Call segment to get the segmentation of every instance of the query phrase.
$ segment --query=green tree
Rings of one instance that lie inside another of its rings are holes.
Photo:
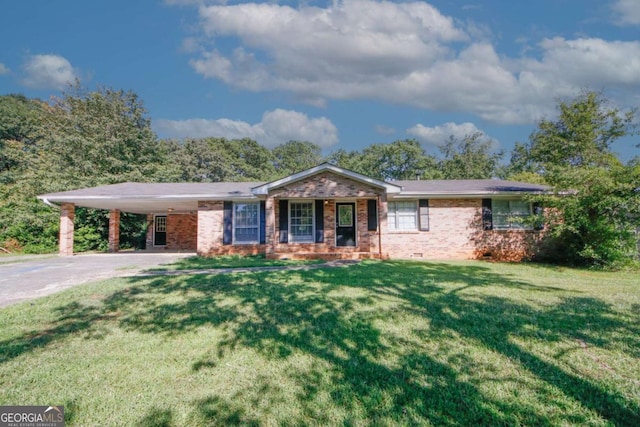
[[[285,176],[316,166],[324,161],[320,147],[314,143],[303,141],[290,141],[273,148],[272,152],[275,171],[278,176]]]
[[[157,149],[157,138],[151,127],[151,122],[141,100],[134,92],[101,88],[90,92],[76,84],[62,98],[56,99],[45,115],[42,122],[43,146],[48,155],[41,160],[47,163],[46,168],[49,174],[54,174],[58,185],[64,188],[108,184],[126,181],[154,180],[158,164]]]
[[[274,176],[275,172],[273,164],[273,159],[271,151],[257,142],[249,138],[229,140],[223,138],[219,138],[212,141],[214,150],[220,150],[227,153],[232,170],[231,175],[225,178],[225,180],[243,181],[262,181],[270,179]]]
[[[483,140],[481,132],[466,136],[460,141],[452,135],[440,149],[443,156],[439,163],[439,167],[445,179],[490,179],[498,176],[500,169],[500,163],[504,155],[502,151],[492,153],[491,141]]]
[[[220,148],[216,149],[214,140],[210,138],[196,139],[189,138],[182,142],[172,141],[164,141],[163,144],[173,147],[170,150],[170,163],[177,165],[179,176],[178,181],[187,182],[216,182],[223,181],[228,177],[233,175],[232,167],[229,155],[225,150]]]
[[[433,179],[440,176],[435,158],[427,154],[421,145],[415,140],[399,140],[389,144],[374,144],[367,147],[360,152],[348,152],[340,150],[332,154],[328,160],[337,165],[371,177],[383,180]]]
[[[612,143],[619,138],[634,134],[634,112],[622,113],[619,109],[612,107],[596,92],[585,92],[574,99],[560,102],[558,106],[559,115],[556,120],[541,120],[525,148],[521,148],[518,154],[519,170],[538,172],[553,189],[553,194],[543,198],[544,202],[557,216],[552,215],[549,224],[551,234],[561,248],[555,255],[565,261],[580,264],[605,267],[613,267],[630,262],[635,254],[635,243],[634,231],[638,226],[640,215],[640,193],[637,189],[640,175],[633,165],[623,165],[611,150]]]
[[[11,140],[12,151],[20,154],[21,164],[9,164],[2,173],[5,184],[0,191],[0,241],[16,241],[27,251],[55,250],[58,224],[57,212],[48,208],[34,197],[39,194],[77,188],[128,181],[154,181],[158,179],[163,161],[157,149],[157,139],[150,126],[150,121],[140,99],[135,93],[103,88],[90,92],[76,85],[61,97],[48,104],[37,101],[25,102],[25,98],[15,97],[8,104],[18,102],[19,108],[0,109],[3,123],[20,123],[2,131],[4,135],[15,134],[17,129],[26,135]],[[80,215],[76,225],[80,229],[100,230],[107,212],[100,212],[90,215]],[[100,232],[106,241],[106,232]]]

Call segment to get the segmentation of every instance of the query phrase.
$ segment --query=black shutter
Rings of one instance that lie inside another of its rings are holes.
[[[490,198],[482,199],[482,218],[483,226],[484,230],[493,230],[492,207],[492,201]]]
[[[232,217],[233,213],[233,203],[229,201],[224,201],[223,206],[223,244],[228,245],[232,243],[232,235],[233,221]]]
[[[429,231],[429,199],[419,199],[419,230],[424,231]]]
[[[544,219],[543,208],[540,202],[534,202],[533,205],[533,213],[535,217],[534,230],[543,230],[544,228]]]
[[[261,244],[265,244],[266,242],[266,212],[265,201],[260,201],[259,210],[259,219],[260,229],[259,233],[260,233],[259,243]]]
[[[315,200],[315,231],[316,229],[315,242],[318,243],[324,243],[324,200]]]
[[[288,243],[288,200],[279,200],[279,227],[280,231],[279,240],[280,243]]]
[[[373,199],[369,199],[367,202],[367,211],[368,227],[368,231],[377,231],[378,223],[377,200]]]

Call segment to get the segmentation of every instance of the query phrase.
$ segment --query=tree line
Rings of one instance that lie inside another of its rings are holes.
[[[636,232],[640,215],[640,161],[638,156],[624,165],[610,148],[617,139],[636,134],[635,111],[624,114],[597,93],[585,92],[576,98],[558,103],[559,116],[554,120],[541,120],[527,142],[517,144],[511,154],[492,150],[491,142],[476,133],[457,140],[452,136],[441,145],[437,154],[430,154],[415,140],[400,140],[389,143],[376,143],[359,150],[337,150],[324,157],[320,147],[310,141],[287,141],[271,150],[248,138],[230,140],[218,137],[178,140],[157,138],[142,101],[134,92],[104,88],[89,91],[77,85],[49,103],[19,95],[0,95],[0,246],[4,251],[53,252],[57,245],[58,214],[35,198],[38,194],[123,182],[180,182],[269,181],[309,168],[325,161],[381,180],[424,179],[480,179],[501,178],[549,184],[555,192],[544,197],[544,203],[563,218],[550,224],[550,236],[563,248],[561,262],[605,266],[628,264],[636,255]],[[79,208],[76,213],[76,250],[105,250],[108,222],[106,212]],[[121,223],[121,244],[137,248],[144,245],[144,220],[135,214],[124,214]]]

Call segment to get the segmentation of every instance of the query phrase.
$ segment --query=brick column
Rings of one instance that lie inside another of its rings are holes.
[[[153,243],[154,221],[154,215],[152,214],[147,214],[147,229],[145,247],[146,250],[149,250],[153,248]]]
[[[69,256],[73,255],[74,231],[75,205],[71,203],[63,203],[60,207],[60,225],[59,248],[59,254],[62,256]]]
[[[271,254],[275,253],[276,242],[278,241],[275,235],[276,232],[275,227],[275,220],[274,201],[273,197],[268,197],[265,201],[265,240],[266,246],[265,250],[266,254]]]
[[[119,250],[120,219],[120,210],[110,210],[109,223],[108,248],[108,252],[118,252]]]

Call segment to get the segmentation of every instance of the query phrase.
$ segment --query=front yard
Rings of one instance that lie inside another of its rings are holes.
[[[68,425],[202,426],[207,425],[624,425],[640,426],[640,279],[637,273],[607,273],[539,266],[473,262],[439,263],[366,261],[356,265],[328,269],[212,275],[208,274],[117,279],[79,287],[59,294],[0,310],[0,405],[64,405]]]

